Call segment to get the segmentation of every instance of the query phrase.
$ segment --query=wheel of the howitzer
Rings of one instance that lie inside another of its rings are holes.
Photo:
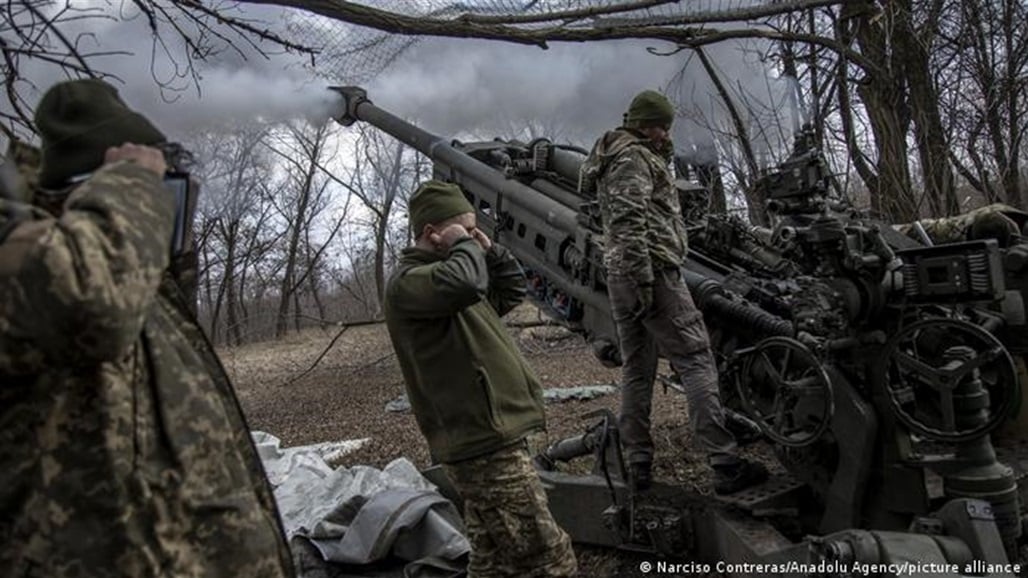
[[[736,385],[741,402],[748,416],[758,424],[765,435],[776,443],[790,447],[803,447],[811,444],[821,437],[830,425],[834,410],[830,379],[818,359],[805,345],[794,339],[777,336],[763,340],[753,347],[738,352],[741,365],[737,374]]]
[[[1009,413],[1015,400],[1018,383],[1015,365],[1007,350],[997,338],[982,328],[965,321],[950,319],[927,319],[913,323],[899,331],[886,345],[881,358],[884,365],[884,386],[892,409],[897,418],[912,431],[934,440],[944,442],[960,442],[975,439],[993,431]]]

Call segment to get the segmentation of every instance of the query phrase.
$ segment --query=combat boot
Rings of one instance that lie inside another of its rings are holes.
[[[629,481],[631,488],[634,492],[640,492],[648,490],[652,484],[652,472],[651,474],[652,464],[649,462],[637,462],[629,464]]]
[[[714,465],[714,488],[716,493],[722,495],[731,494],[763,482],[769,477],[769,472],[763,464],[740,459],[732,463]]]

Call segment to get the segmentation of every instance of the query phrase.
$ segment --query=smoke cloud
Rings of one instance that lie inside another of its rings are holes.
[[[471,40],[427,39],[417,44],[368,85],[369,97],[379,106],[415,120],[425,128],[446,137],[470,134],[511,137],[529,121],[560,135],[576,144],[588,146],[604,131],[618,126],[633,96],[643,89],[658,89],[668,94],[679,109],[680,118],[672,131],[681,153],[702,155],[706,161],[713,154],[713,142],[708,125],[727,130],[729,119],[705,71],[688,51],[666,56],[649,53],[648,49],[668,49],[667,45],[650,41],[615,41],[587,44],[555,44],[548,50],[496,42]],[[706,49],[725,83],[744,98],[738,102],[744,114],[752,107],[752,117],[784,115],[781,103],[787,84],[769,76],[765,66],[731,41]],[[773,124],[789,125],[784,119],[770,119]]]
[[[120,89],[127,101],[139,104],[139,108],[159,124],[180,135],[201,129],[209,130],[222,128],[229,130],[238,125],[253,122],[274,122],[303,119],[320,124],[328,121],[331,113],[338,109],[340,102],[338,95],[328,90],[324,82],[317,79],[281,71],[272,75],[262,71],[245,68],[240,69],[212,68],[204,71],[199,94],[193,90],[177,93],[175,101],[165,102],[159,88],[152,83],[134,84]]]

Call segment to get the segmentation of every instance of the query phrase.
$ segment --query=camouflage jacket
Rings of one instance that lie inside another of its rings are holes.
[[[31,193],[38,183],[38,168],[41,157],[40,148],[13,138],[9,143],[8,148],[0,164],[0,198],[25,202],[30,201]]]
[[[995,203],[953,216],[934,219],[923,219],[918,221],[934,243],[951,243],[969,240],[969,233],[973,225],[979,220],[993,214],[998,213],[1006,216],[1013,220],[1021,228],[1028,220],[1028,214],[1013,207],[999,203]],[[908,223],[893,226],[900,232],[914,239],[919,239],[913,227],[913,223]]]
[[[23,577],[291,576],[292,570],[273,499],[228,379],[168,272],[173,200],[152,174],[128,162],[102,169],[70,195],[59,219],[38,210],[0,201],[0,437],[0,575]]]
[[[597,141],[581,169],[580,188],[584,194],[595,188],[599,203],[605,238],[605,266],[612,277],[630,278],[639,283],[653,283],[655,269],[681,267],[687,253],[687,240],[679,202],[667,161],[653,150],[647,140],[628,130],[622,128],[607,133]]]
[[[470,238],[456,243],[445,256],[415,248],[406,249],[386,289],[385,318],[415,416],[436,461],[450,463],[479,457],[509,446],[545,426],[541,385],[499,318],[515,307],[525,297],[525,276],[519,264],[507,250],[497,244],[484,253],[478,243]]]

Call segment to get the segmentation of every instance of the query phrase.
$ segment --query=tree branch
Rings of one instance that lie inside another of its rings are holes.
[[[379,324],[384,321],[381,319],[372,319],[370,320],[344,323],[340,323],[341,328],[324,349],[316,358],[308,368],[303,371],[282,384],[282,387],[291,385],[312,372],[347,330],[353,327],[366,325]]]
[[[790,40],[814,44],[847,53],[849,60],[872,69],[872,63],[860,54],[829,38],[814,35],[751,29],[714,31],[700,27],[689,27],[689,16],[676,17],[672,26],[645,25],[612,27],[601,22],[591,27],[568,27],[562,23],[540,28],[519,27],[504,24],[468,20],[461,16],[448,19],[402,14],[344,0],[241,0],[245,3],[268,4],[301,9],[333,19],[390,33],[407,35],[489,39],[547,48],[549,42],[584,42],[633,38],[661,40],[693,47],[739,38],[760,38],[776,40]],[[784,5],[802,4],[803,0],[794,0]],[[824,5],[839,4],[844,2],[825,2]]]
[[[640,18],[638,23],[650,25],[658,23],[665,24],[675,23],[692,25],[754,20],[776,16],[799,10],[808,10],[841,4],[844,0],[795,0],[726,10],[700,10],[687,14],[670,17],[673,22],[666,16],[655,16],[653,20]],[[641,0],[622,4],[599,6],[560,11],[554,11],[535,14],[487,15],[464,13],[457,19],[463,22],[482,24],[505,24],[509,25],[560,21],[566,24],[579,20],[600,16],[644,10],[668,4],[677,4],[680,0]],[[617,23],[629,26],[630,20],[624,20]]]

